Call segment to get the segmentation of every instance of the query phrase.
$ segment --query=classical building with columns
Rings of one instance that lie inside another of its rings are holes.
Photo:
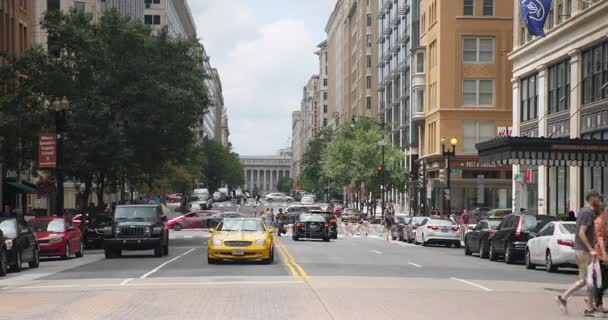
[[[513,51],[507,55],[513,65],[512,87],[513,91],[513,136],[529,137],[599,139],[608,140],[608,60],[608,1],[566,1],[556,0],[545,25],[546,36],[537,38],[529,35],[526,28],[519,19],[514,19]],[[584,193],[592,189],[608,195],[608,169],[604,166],[592,166],[585,161],[580,161],[574,166],[571,161],[550,161],[548,165],[514,165],[513,178],[513,208],[523,207],[529,211],[552,215],[567,213],[584,205]],[[515,17],[520,17],[519,0],[514,0]]]
[[[285,177],[291,178],[291,169],[292,165],[291,160],[292,156],[291,149],[283,149],[279,151],[278,155],[266,156],[242,156],[240,157],[244,172],[245,178],[245,184],[242,188],[251,192],[258,192],[265,193],[278,191],[277,188],[277,184],[280,178]]]

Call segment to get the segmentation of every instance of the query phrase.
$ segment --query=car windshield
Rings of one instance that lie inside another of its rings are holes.
[[[262,223],[259,219],[224,219],[217,229],[219,231],[243,231],[260,232],[264,231],[264,227]]]
[[[396,220],[397,222],[401,224],[405,224],[407,223],[407,219],[406,217],[398,216],[397,215]]]
[[[2,230],[4,237],[9,239],[13,239],[17,237],[16,220],[14,219],[9,219],[0,222],[0,230]]]
[[[423,222],[426,217],[415,217],[412,219],[412,223],[415,225],[418,225]]]
[[[157,221],[157,212],[155,206],[143,206],[141,207],[117,207],[115,213],[114,219],[118,221],[123,220],[150,221]]]
[[[304,215],[300,215],[299,220],[301,222],[325,222],[326,220],[326,218],[319,214],[302,214]]]
[[[35,232],[64,232],[65,230],[65,220],[63,219],[54,219],[52,220],[35,220],[31,222],[30,223]]]
[[[451,220],[443,219],[432,219],[427,222],[427,225],[438,226],[443,226],[454,225],[454,224]]]
[[[501,222],[501,220],[487,220],[488,224],[492,230],[497,230]]]
[[[563,223],[559,225],[560,227],[561,232],[567,234],[575,234],[577,229],[576,224],[577,223]]]
[[[205,194],[201,195],[193,196],[191,198],[191,202],[203,202],[208,200],[209,198],[209,196]]]

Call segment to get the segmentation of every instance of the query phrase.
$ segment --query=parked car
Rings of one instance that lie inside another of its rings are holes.
[[[315,197],[312,195],[304,195],[306,196],[302,196],[300,203],[303,205],[313,205],[315,202]]]
[[[169,234],[168,230],[165,226],[166,219],[169,209],[165,206],[161,204],[150,204],[148,205],[121,205],[116,207],[112,227],[108,228],[104,234],[103,246],[105,251],[105,257],[108,259],[121,256],[123,250],[154,250],[154,256],[161,257],[169,254]]]
[[[260,260],[264,263],[268,264],[272,264],[274,260],[274,241],[273,234],[275,230],[267,225],[259,218],[229,218],[222,221],[215,230],[210,230],[211,234],[208,240],[208,245],[207,256],[209,264],[214,264],[222,260]]]
[[[167,229],[172,229],[176,231],[179,231],[183,229],[190,229],[203,228],[207,227],[207,218],[219,213],[219,210],[199,210],[195,211],[192,211],[176,218],[169,220],[166,224]]]
[[[416,232],[421,223],[428,217],[421,216],[417,216],[412,218],[409,224],[404,227],[405,239],[406,242],[410,243],[415,241],[416,237]]]
[[[453,221],[446,219],[426,218],[416,230],[416,243],[419,243],[425,246],[436,243],[445,244],[449,246],[453,245],[457,248],[461,247],[460,238],[460,227],[456,225]]]
[[[523,214],[510,214],[503,220],[494,234],[489,237],[489,260],[496,261],[499,257],[503,256],[506,263],[510,264],[514,262],[518,259],[523,259],[525,254],[526,247],[528,240],[534,237],[538,231],[548,223],[555,220],[554,216]]]
[[[470,232],[466,233],[464,240],[464,249],[465,255],[470,255],[474,253],[479,253],[479,257],[483,259],[487,259],[489,251],[489,238],[498,228],[502,219],[488,219],[479,221]]]
[[[39,268],[39,249],[35,234],[29,225],[22,219],[11,218],[0,221],[0,228],[3,237],[2,240],[5,248],[7,264],[11,271],[16,272],[21,272],[23,263],[28,263],[30,268]]]
[[[528,241],[525,254],[526,269],[533,269],[538,265],[544,265],[547,272],[553,272],[557,271],[559,267],[577,267],[576,258],[574,248],[574,242],[576,231],[576,222],[555,221],[548,223],[540,230],[536,236]]]
[[[323,216],[319,214],[300,214],[296,223],[295,227],[292,232],[292,238],[295,242],[302,238],[313,239],[321,239],[326,242],[330,242],[330,225],[328,220]]]
[[[80,257],[84,255],[85,246],[83,236],[80,229],[75,226],[70,220],[60,217],[37,217],[28,222],[33,229],[39,246],[39,255],[46,257],[60,256],[63,259],[68,259],[73,256]]]
[[[193,195],[190,200],[190,209],[191,211],[200,210],[211,210],[213,206],[213,199],[207,194],[203,194],[199,195]]]
[[[113,220],[112,216],[105,214],[96,214],[91,220],[89,227],[85,231],[84,237],[85,243],[85,248],[102,248],[103,240],[105,229],[112,226]]]
[[[289,202],[293,201],[293,197],[288,196],[282,193],[270,193],[265,196],[265,200],[268,202]]]
[[[396,240],[405,241],[406,236],[405,233],[405,229],[412,219],[412,218],[406,215],[397,215],[396,214],[394,223],[391,229],[391,236],[393,240]]]

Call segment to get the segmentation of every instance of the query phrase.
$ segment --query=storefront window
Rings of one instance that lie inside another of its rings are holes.
[[[550,167],[548,170],[547,194],[548,214],[554,216],[558,214],[565,214],[569,195],[568,194],[568,186],[569,172],[567,167]]]

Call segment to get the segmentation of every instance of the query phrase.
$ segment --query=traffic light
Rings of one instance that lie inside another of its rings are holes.
[[[381,165],[377,166],[377,169],[378,173],[382,173],[383,169],[383,167],[384,166]]]
[[[446,171],[445,169],[440,169],[439,174],[439,179],[441,184],[447,184],[447,180]]]

